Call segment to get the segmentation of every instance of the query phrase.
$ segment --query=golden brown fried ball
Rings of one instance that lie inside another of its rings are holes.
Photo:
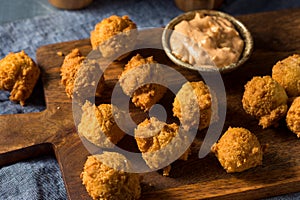
[[[84,169],[81,175],[82,182],[90,196],[95,200],[103,199],[104,200],[135,200],[140,198],[141,194],[141,188],[140,184],[141,180],[140,176],[138,174],[130,173],[125,172],[123,169],[128,167],[128,161],[125,157],[120,154],[111,152],[106,152],[103,154],[94,155],[88,157],[84,165]]]
[[[279,84],[283,86],[286,91],[286,92],[289,97],[293,97],[300,96],[300,55],[296,54],[293,55],[288,57],[278,62],[273,66],[272,73],[272,78],[278,82]]]
[[[286,120],[288,128],[298,136],[299,139],[300,137],[300,97],[296,97],[298,98],[295,98],[292,104],[287,113]]]
[[[150,168],[155,170],[163,167],[167,165],[165,173],[163,174],[167,175],[170,170],[170,166],[167,166],[177,159],[187,160],[190,152],[189,145],[190,147],[189,140],[187,133],[179,131],[179,127],[176,123],[168,124],[160,121],[154,117],[149,118],[140,123],[135,130],[135,138],[139,149],[142,153],[142,157]]]
[[[81,119],[81,121],[78,126],[78,130],[79,134],[83,136],[88,140],[94,144],[100,147],[112,148],[116,144],[123,138],[125,134],[118,126],[115,121],[114,114],[117,113],[116,107],[110,104],[102,104],[98,106],[94,105],[88,101],[86,101],[82,108],[83,113]]]
[[[244,128],[232,128],[230,127],[224,134],[221,138],[212,148],[212,152],[215,154],[223,168],[225,169],[227,173],[241,172],[250,168],[255,167],[262,164],[263,155],[263,151],[261,146],[256,136],[248,130]]]
[[[82,67],[86,58],[87,57],[83,56],[78,48],[75,48],[66,56],[64,60],[60,70],[61,72],[61,82],[65,87],[65,91],[67,95],[69,98],[73,98],[73,94],[76,80],[77,82],[76,88],[79,88],[83,90],[84,90],[87,84],[86,79],[82,78],[77,78],[82,74],[78,74],[78,72],[83,73],[82,71],[83,71]],[[104,76],[100,76],[99,79],[100,79],[97,86],[96,91],[96,96],[100,96],[100,95],[104,88]],[[89,68],[88,64],[86,61],[84,68]],[[92,74],[87,74],[89,75],[85,75],[86,78]],[[80,89],[75,89],[77,91]],[[90,84],[92,83],[87,83]]]
[[[135,41],[137,37],[137,30],[136,32],[137,27],[135,23],[126,15],[121,17],[119,16],[113,15],[104,19],[96,25],[94,30],[91,33],[90,39],[91,41],[92,47],[94,50],[99,48],[100,52],[102,53],[103,57],[107,57],[115,54],[119,52],[124,51],[125,54],[127,50],[132,50],[135,44]]]
[[[254,77],[245,85],[245,89],[242,101],[243,107],[246,112],[247,113],[256,118],[259,119],[259,124],[264,128],[266,128],[277,124],[278,120],[285,116],[287,109],[287,102],[288,98],[284,89],[284,88],[273,79],[269,76],[264,76],[262,77]]]
[[[77,72],[80,67],[82,63],[85,59],[86,57],[81,55],[79,49],[75,48],[66,56],[61,67],[61,82],[65,87],[65,91],[68,97],[71,98],[72,98],[73,94],[74,83],[75,81]]]
[[[132,57],[130,61],[126,65],[124,70],[120,77],[119,81],[124,93],[132,98],[132,102],[138,107],[139,107],[145,111],[147,111],[163,97],[166,91],[165,87],[155,83],[156,81],[163,80],[163,73],[159,72],[160,68],[155,65],[155,62],[152,56],[145,58],[138,54],[136,56]],[[150,84],[146,84],[149,77],[153,79]],[[150,77],[150,74],[155,74],[153,77]]]
[[[212,111],[212,107],[211,96],[209,89],[202,80],[198,82],[188,82],[184,84],[177,94],[174,100],[173,107],[173,115],[179,118],[181,122],[183,127],[188,129],[193,126],[198,125],[198,129],[201,130],[208,127],[210,123]],[[197,119],[197,113],[195,109],[197,105],[199,109],[199,116]],[[197,96],[197,102],[193,101],[193,95]],[[181,109],[184,109],[184,112],[181,112]],[[184,127],[188,125],[190,127]]]
[[[19,102],[22,106],[25,104],[25,100],[29,98],[32,92],[39,77],[40,73],[40,69],[30,57],[23,51],[9,54],[7,56],[0,60],[0,90],[5,90],[10,91],[10,100]]]

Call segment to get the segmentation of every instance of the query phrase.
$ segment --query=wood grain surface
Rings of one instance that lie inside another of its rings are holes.
[[[253,76],[270,75],[272,67],[277,61],[295,53],[300,53],[300,9],[246,15],[237,17],[248,27],[254,39],[254,51],[249,61],[236,71],[223,75],[227,96],[227,113],[224,131],[230,126],[239,126],[247,128],[256,134],[261,143],[270,145],[263,158],[263,165],[241,173],[227,174],[222,168],[215,157],[211,154],[202,159],[198,158],[195,152],[188,161],[177,161],[172,164],[172,169],[169,177],[163,177],[160,171],[143,174],[142,193],[142,199],[254,199],[273,196],[287,193],[300,191],[300,153],[299,139],[287,129],[283,120],[277,128],[262,129],[258,126],[258,122],[246,114],[242,109],[241,100],[245,83],[250,80]],[[72,112],[72,101],[68,99],[60,82],[60,67],[64,57],[56,55],[58,51],[68,54],[73,48],[78,47],[85,56],[91,51],[89,39],[75,41],[71,41],[40,47],[37,51],[37,61],[42,71],[42,76],[45,98],[47,107],[45,111],[38,113],[7,115],[0,116],[0,167],[20,160],[54,152],[60,166],[65,183],[69,199],[90,199],[79,177],[86,159],[89,154],[78,135],[74,123]],[[173,64],[167,57],[162,50],[152,49],[142,49],[137,51],[145,56],[152,55],[160,63],[166,64],[176,69],[190,80],[198,80],[200,77],[191,71],[184,70]],[[106,92],[100,101],[109,101],[110,91],[117,80],[117,76],[122,70],[125,61],[114,62],[104,75],[107,81]],[[167,106],[172,102],[172,95],[166,95],[161,103]],[[200,132],[200,140],[202,136],[206,132]]]

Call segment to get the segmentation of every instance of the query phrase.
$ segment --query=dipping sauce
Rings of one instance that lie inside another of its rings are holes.
[[[178,58],[185,62],[195,66],[200,65],[217,66],[219,69],[232,63],[236,63],[239,59],[244,47],[244,42],[232,23],[226,19],[218,16],[200,15],[198,12],[193,19],[189,21],[185,20],[182,21],[176,25],[170,39],[170,45],[172,53]]]

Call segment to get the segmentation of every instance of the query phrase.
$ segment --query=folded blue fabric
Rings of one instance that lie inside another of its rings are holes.
[[[26,199],[30,200],[51,199],[66,199],[66,192],[59,168],[54,158],[47,156],[42,157],[34,159],[27,161],[20,162],[10,166],[2,167],[0,170],[0,200],[9,200]]]
[[[52,14],[45,16],[40,16],[35,18],[16,21],[0,26],[0,59],[10,52],[16,52],[23,50],[34,59],[36,50],[39,46],[48,44],[81,39],[89,37],[90,32],[99,21],[114,14],[119,15],[129,15],[139,28],[152,27],[161,27],[165,25],[174,17],[182,13],[175,5],[173,0],[128,0],[124,1],[116,0],[94,0],[91,6],[85,9],[77,11],[72,11],[54,10]],[[0,168],[0,199],[66,199],[67,197],[60,171],[56,160],[52,157],[44,157],[18,163]],[[248,0],[226,0],[220,9],[233,15],[285,8],[300,7],[300,0],[251,0],[251,5]],[[0,114],[10,114],[34,112],[39,112],[45,109],[41,82],[39,82],[26,106],[22,107],[18,104],[9,101],[9,92],[0,91]],[[281,197],[275,199],[291,199],[300,198],[300,194],[294,194]]]

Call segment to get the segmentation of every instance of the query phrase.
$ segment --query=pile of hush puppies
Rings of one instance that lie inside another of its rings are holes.
[[[259,120],[259,124],[264,129],[272,126],[276,127],[281,119],[285,117],[285,120],[288,128],[300,138],[300,55],[295,54],[275,63],[272,69],[272,76],[264,76],[262,77],[256,76],[246,83],[242,101],[243,108],[245,112]],[[265,148],[261,146],[256,136],[246,129],[244,128],[229,128],[217,143],[212,147],[212,151],[215,153],[224,169],[229,173],[234,172],[240,172],[245,170],[262,164],[263,153]]]
[[[264,128],[276,125],[280,119],[286,116],[288,128],[300,137],[300,96],[300,75],[300,55],[293,55],[277,63],[273,68],[272,76],[255,77],[245,85],[245,90],[242,101],[244,110],[259,120],[259,124]],[[141,177],[137,174],[125,172],[124,168],[131,169],[132,165],[127,158],[117,153],[106,152],[102,154],[88,156],[81,175],[82,182],[90,196],[94,199],[108,199],[112,197],[118,199],[138,199],[141,195]],[[213,145],[211,149],[227,173],[241,172],[262,164],[263,154],[264,149],[260,144],[256,136],[247,129],[240,127],[230,127],[223,135],[218,142]],[[101,148],[109,148],[120,141],[125,135],[114,119],[123,117],[121,112],[115,113],[111,110],[118,110],[115,105],[107,104],[96,105],[86,101],[82,108],[83,113],[78,128],[79,135],[86,138],[90,142]],[[157,84],[147,84],[137,89],[131,90],[154,69],[156,62],[152,56],[145,58],[138,54],[130,59],[119,78],[121,88],[126,95],[130,96],[133,104],[146,112],[164,96],[167,89]],[[208,87],[203,81],[185,83],[176,95],[173,105],[173,115],[181,121],[188,120],[188,124],[199,124],[198,130],[202,130],[208,127],[212,119],[211,95]],[[172,145],[167,145],[173,141],[183,142],[184,134],[178,132],[179,126],[174,123],[170,125],[152,117],[140,123],[135,129],[135,140],[145,162],[151,168],[156,169],[156,164],[165,160],[156,151]],[[111,54],[114,49],[115,41],[110,39],[117,34],[124,33],[130,43],[134,43],[134,36],[127,32],[137,27],[127,16],[112,16],[103,20],[95,26],[95,30],[91,31],[91,42],[93,49],[99,50],[103,56]],[[62,82],[66,87],[67,96],[72,98],[75,93],[75,81],[79,69],[82,65],[84,58],[78,49],[74,49],[65,59],[61,69]],[[192,110],[186,117],[181,109],[186,109],[185,104],[189,96],[188,87],[192,87],[198,99],[195,106],[199,106],[201,113],[200,119],[194,117]],[[97,87],[96,96],[101,94],[104,89],[105,80],[101,77]],[[187,160],[191,149],[187,149],[178,159]],[[143,137],[150,134],[153,130],[157,130],[157,134],[150,137]],[[164,170],[164,175],[168,175],[171,167],[167,166]],[[177,152],[171,147],[165,151],[172,152]],[[128,73],[134,68],[137,73]],[[138,69],[143,64],[146,68]],[[294,102],[289,106],[289,100]]]
[[[281,119],[286,117],[286,123],[289,129],[299,137],[300,137],[300,55],[295,54],[276,63],[273,67],[272,72],[272,76],[264,76],[262,77],[256,76],[246,83],[242,101],[243,108],[245,112],[259,120],[259,124],[264,129],[272,126],[276,127]],[[212,147],[212,151],[215,152],[221,164],[227,172],[239,172],[262,164],[262,157],[265,148],[261,146],[256,136],[246,129],[242,128],[230,128],[222,137],[217,144]]]
[[[134,132],[134,139],[145,163],[150,169],[156,170],[166,163],[167,167],[163,167],[163,175],[168,176],[171,169],[172,158],[183,160],[187,160],[191,152],[188,134],[189,129],[193,127],[197,130],[203,130],[209,126],[211,119],[211,96],[208,86],[202,81],[196,82],[186,82],[177,93],[173,105],[173,115],[186,125],[181,129],[177,123],[168,124],[155,117],[151,117],[146,119],[135,127]],[[138,199],[141,194],[141,189],[140,185],[141,179],[138,174],[131,173],[133,165],[129,159],[119,153],[106,151],[102,154],[97,154],[88,156],[83,168],[81,175],[82,182],[90,196],[94,199]],[[125,95],[129,96],[134,106],[147,113],[153,105],[154,105],[165,95],[167,88],[158,84],[147,82],[148,78],[155,72],[155,82],[161,82],[164,78],[164,73],[153,56],[143,57],[138,53],[128,61],[119,77],[119,82],[122,90]],[[80,122],[78,125],[78,134],[89,142],[101,148],[111,148],[124,138],[125,134],[118,126],[117,120],[125,118],[117,106],[112,104],[104,104],[96,105],[86,100],[81,107],[82,113]],[[113,36],[119,35],[122,40],[118,40],[118,48],[130,49],[129,44],[133,44],[135,36],[130,33],[137,26],[126,16],[121,17],[113,15],[96,24],[95,28],[91,33],[91,43],[93,50],[98,50],[103,57],[109,56],[119,49],[114,49],[116,42]],[[88,86],[89,82],[80,82],[88,77],[82,77],[82,70],[89,70],[96,66],[81,54],[80,50],[75,48],[68,54],[65,57],[61,67],[61,82],[65,87],[65,91],[68,97],[72,99],[79,96],[78,90],[88,90]],[[100,97],[104,89],[105,80],[103,75],[98,83],[95,95]],[[199,116],[195,110],[197,106],[202,114]],[[190,96],[196,96],[192,101]]]
[[[132,170],[133,165],[128,158],[118,153],[106,151],[102,154],[88,156],[81,174],[82,182],[90,196],[94,199],[137,199],[141,196],[140,179],[138,174],[127,172]],[[134,139],[145,163],[150,169],[157,170],[164,163],[168,163],[168,166],[163,169],[163,175],[167,176],[171,168],[169,163],[173,161],[171,157],[175,157],[181,160],[187,160],[190,153],[189,140],[187,136],[188,130],[179,131],[179,125],[175,123],[168,124],[159,120],[155,117],[150,117],[137,125],[134,130]],[[146,57],[137,54],[128,61],[119,77],[119,83],[124,94],[130,97],[134,106],[147,113],[153,105],[154,105],[165,95],[167,88],[158,84],[147,82],[149,76],[156,72],[155,77],[158,83],[164,79],[164,73],[157,62],[152,56]],[[82,104],[82,114],[78,129],[79,135],[100,148],[113,148],[118,142],[124,138],[125,134],[118,126],[117,119],[124,119],[122,112],[118,112],[118,105],[108,104],[104,104],[96,105],[87,100]],[[185,83],[178,92],[174,100],[173,111],[175,117],[189,125],[183,128],[190,129],[192,123],[195,128],[201,130],[207,128],[210,123],[211,115],[211,96],[208,88],[203,81]],[[115,44],[114,36],[120,34],[124,34],[123,39],[128,36],[129,40],[135,38],[129,32],[137,26],[126,16],[121,17],[113,15],[99,22],[91,33],[91,40],[92,48],[99,51],[103,57],[110,56],[115,51],[119,51],[113,48]],[[70,53],[65,56],[61,69],[61,82],[65,87],[66,94],[71,99],[78,96],[77,91],[89,85],[80,81],[82,74],[80,70],[93,67],[93,63],[89,63],[81,53],[79,49],[73,49]],[[97,86],[96,95],[100,96],[104,89],[105,80],[102,76]],[[188,108],[183,107],[186,102],[193,93],[193,90],[197,98],[193,103],[192,107]],[[197,116],[194,110],[197,105],[201,111],[201,116]],[[122,48],[123,40],[119,40],[118,47]],[[188,109],[190,112],[183,112],[182,109]],[[128,43],[135,43],[126,41],[125,48]],[[187,149],[183,148],[188,145]]]
[[[244,110],[249,114],[259,120],[259,124],[263,128],[267,128],[272,126],[276,127],[278,123],[282,118],[286,117],[286,123],[288,128],[300,138],[300,54],[295,54],[275,63],[272,69],[272,76],[254,77],[245,86],[245,90],[242,101]]]
[[[279,120],[285,118],[287,127],[300,138],[300,55],[295,54],[276,63],[272,70],[272,76],[254,77],[246,84],[242,100],[243,108],[248,114],[256,118],[264,129],[278,124]],[[132,169],[132,164],[125,156],[115,152],[103,152],[105,153],[88,156],[83,168],[80,178],[88,193],[94,199],[139,199],[141,195],[141,175],[124,171]],[[212,147],[211,150],[216,156],[227,173],[241,172],[262,164],[263,154],[264,149],[255,135],[245,128],[239,127],[230,127]],[[179,152],[174,147],[187,143],[185,135],[190,127],[182,127],[187,129],[186,132],[180,132],[177,123],[168,124],[152,117],[150,119],[146,119],[135,128],[135,140],[145,162],[150,168],[157,169],[157,163],[163,162],[165,158],[155,152],[166,147],[166,153]],[[123,117],[121,112],[113,113],[117,106],[110,104],[102,104],[97,106],[87,100],[82,107],[81,123],[77,126],[80,136],[85,137],[88,141],[101,148],[111,148],[121,140],[125,135],[114,119]],[[11,92],[10,99],[24,105],[31,94],[40,74],[40,70],[31,58],[23,51],[18,53],[10,54],[0,61],[0,88]],[[133,104],[137,107],[146,112],[163,97],[167,90],[166,88],[157,84],[147,84],[135,90],[131,89],[137,85],[153,71],[153,67],[157,63],[152,56],[145,58],[138,54],[130,59],[119,78],[121,88],[126,95],[130,96]],[[188,82],[182,86],[176,95],[173,104],[173,115],[186,124],[196,124],[199,131],[208,127],[212,120],[212,113],[211,96],[209,88],[203,81]],[[113,15],[97,24],[91,34],[91,45],[94,50],[99,50],[103,56],[109,56],[116,50],[114,36],[123,33],[122,37],[118,38],[122,43],[117,47],[129,49],[135,44],[136,34],[133,30],[137,28],[135,23],[126,16],[121,17]],[[88,70],[94,71],[94,63],[85,63],[86,57],[82,55],[79,49],[73,49],[64,59],[61,69],[61,82],[65,87],[66,95],[72,99],[78,88],[85,90],[86,83],[78,81],[76,86],[75,80],[81,80],[78,72],[84,64],[89,66]],[[104,76],[101,76],[97,86],[96,96],[101,96],[105,83]],[[192,88],[197,97],[196,104],[189,102],[190,92],[188,87]],[[178,159],[187,160],[191,151],[189,147]],[[195,105],[199,107],[201,114],[198,119],[192,109]],[[135,73],[129,73],[131,69],[136,69],[142,65],[147,66]],[[163,169],[164,175],[168,175],[170,171],[170,165]],[[149,137],[143,137],[151,134],[155,129],[158,133]],[[191,110],[188,114],[183,109]],[[168,145],[172,142],[179,145]],[[191,103],[190,107],[183,105]]]

